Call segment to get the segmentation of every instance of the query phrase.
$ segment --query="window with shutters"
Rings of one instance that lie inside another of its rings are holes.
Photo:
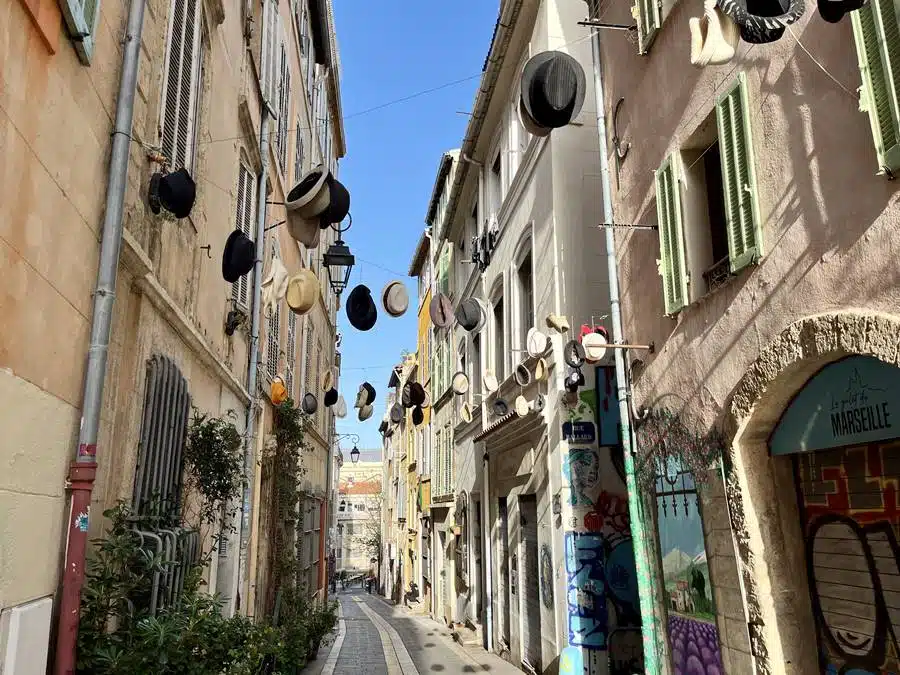
[[[443,458],[443,444],[442,446],[443,433],[441,429],[435,430],[434,453],[434,463],[433,461],[434,473],[432,476],[433,488],[433,494],[435,497],[442,496],[444,493],[442,482],[442,477],[441,470]]]
[[[312,356],[313,332],[311,323],[308,318],[306,321],[305,342],[304,367],[304,393],[314,391],[311,383],[314,382],[314,374],[312,371]]]
[[[299,117],[296,124],[295,152],[294,165],[294,183],[299,182],[303,174],[303,164],[304,154],[302,129]]]
[[[283,174],[287,175],[288,159],[288,131],[291,125],[290,103],[291,87],[290,59],[286,43],[281,41],[280,57],[278,115],[278,124],[276,138],[276,155]]]
[[[494,301],[493,308],[493,324],[492,328],[494,341],[493,350],[493,363],[494,373],[498,382],[502,382],[505,377],[506,347],[505,322],[504,311],[504,300],[501,287],[500,293]]]
[[[454,466],[453,455],[454,457],[453,431],[450,423],[445,424],[444,433],[445,454],[444,463],[444,486],[446,495],[454,493],[454,475],[453,477]]]
[[[286,357],[285,380],[288,395],[291,399],[296,400],[294,389],[294,376],[296,356],[296,334],[297,316],[294,312],[290,311],[288,315],[287,341],[286,348]]]
[[[171,169],[186,168],[191,170],[194,156],[201,70],[201,0],[173,0],[170,14],[168,39],[164,70],[160,127],[161,147]]]
[[[69,35],[72,40],[80,61],[84,65],[90,65],[92,60],[94,48],[94,39],[100,15],[100,0],[61,0],[60,5]]]
[[[894,0],[871,0],[868,4],[850,14],[861,76],[860,97],[860,109],[868,113],[878,162],[878,172],[892,179],[900,170],[900,28],[898,24],[898,8]]]
[[[518,314],[518,349],[524,350],[527,345],[527,334],[530,329],[535,326],[534,314],[533,259],[530,240],[521,255],[516,275]]]
[[[255,218],[255,192],[256,182],[255,177],[251,171],[243,162],[239,162],[237,190],[235,227],[251,239],[255,238],[252,231]],[[252,271],[239,278],[237,282],[232,284],[232,297],[238,306],[246,310],[249,305],[249,291],[254,272]]]
[[[274,378],[278,373],[278,363],[280,348],[280,331],[281,303],[276,303],[274,309],[267,318],[267,340],[266,363],[266,372],[270,378]],[[273,260],[278,257],[277,240],[274,240],[271,246],[271,256]]]
[[[316,386],[321,392],[321,378],[325,371],[325,364],[323,361],[323,348],[321,340],[318,339],[316,349],[316,378],[315,382]],[[317,408],[316,415],[316,424],[320,432],[324,434],[325,420],[326,417],[323,413],[325,406],[321,405]]]
[[[298,47],[301,57],[301,61],[306,56],[309,49],[310,39],[307,0],[292,0],[292,7],[296,33],[298,37]]]
[[[688,289],[682,225],[681,192],[676,156],[668,156],[664,164],[656,171],[656,190],[660,253],[659,269],[663,282],[663,290],[665,311],[667,315],[673,315],[688,303],[687,297]]]

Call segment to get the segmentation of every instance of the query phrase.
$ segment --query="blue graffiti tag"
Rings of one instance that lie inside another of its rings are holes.
[[[595,650],[606,649],[607,623],[606,591],[603,559],[604,555],[602,534],[565,532],[565,560],[567,575],[567,599],[569,626],[569,644]]]

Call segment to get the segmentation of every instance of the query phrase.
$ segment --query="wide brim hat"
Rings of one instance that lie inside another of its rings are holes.
[[[333,388],[334,378],[332,370],[329,368],[323,372],[321,379],[321,387],[323,391],[328,391]]]
[[[400,399],[402,407],[408,409],[412,408],[414,405],[412,401],[412,392],[411,383],[405,383],[400,392]]]
[[[334,413],[336,417],[342,419],[346,417],[348,410],[346,402],[343,395],[339,395],[336,403],[334,407]]]
[[[581,343],[573,339],[566,344],[563,351],[564,360],[566,364],[573,368],[580,368],[585,363],[585,351]]]
[[[255,243],[240,230],[236,229],[229,236],[224,246],[222,262],[222,275],[226,282],[234,283],[252,270],[255,263],[256,253]]]
[[[460,415],[462,419],[466,423],[470,423],[472,420],[472,416],[471,409],[468,402],[464,402],[460,409]]]
[[[419,426],[423,423],[424,419],[424,412],[422,408],[417,405],[413,410],[411,416],[412,421],[415,426]]]
[[[402,420],[404,415],[403,408],[399,404],[395,403],[391,408],[389,414],[390,419],[392,423],[399,424]]]
[[[316,304],[320,291],[319,281],[315,274],[308,268],[304,268],[288,280],[285,297],[287,305],[295,314],[302,315],[307,314]]]
[[[773,42],[781,38],[787,26],[795,22],[802,17],[805,11],[805,0],[718,0],[718,7],[740,27],[741,40],[753,44],[763,44]]]
[[[418,382],[409,382],[410,390],[410,399],[415,407],[420,407],[426,402],[426,392],[423,386]]]
[[[289,213],[294,213],[301,218],[315,222],[329,207],[331,200],[329,185],[330,173],[324,166],[320,164],[304,174],[289,192],[285,199],[285,208]]]
[[[509,412],[509,406],[506,400],[502,398],[498,398],[493,401],[492,406],[492,410],[494,415],[499,417],[505,415]]]
[[[469,379],[465,372],[459,371],[452,376],[451,385],[454,394],[459,395],[463,395],[467,393],[469,388]]]
[[[538,357],[542,356],[548,352],[551,346],[550,337],[535,327],[533,327],[528,330],[526,337],[526,349],[529,356],[534,357]]]
[[[539,126],[536,121],[532,119],[525,105],[524,99],[520,96],[519,104],[517,107],[518,116],[522,125],[527,132],[536,137],[547,137],[552,131],[552,129]]]
[[[460,326],[469,333],[480,329],[485,323],[485,310],[476,298],[467,298],[460,303],[455,312],[455,317]]]
[[[448,328],[451,324],[454,318],[454,314],[452,304],[450,300],[446,295],[439,293],[432,300],[429,306],[429,314],[433,325],[439,328]]]
[[[333,224],[339,223],[347,217],[350,209],[350,194],[346,187],[329,172],[326,178],[327,191],[329,200],[327,208],[319,215],[319,228],[325,230]]]
[[[318,247],[320,241],[321,231],[317,220],[304,218],[295,211],[287,211],[286,216],[287,229],[290,236],[295,240],[299,242],[309,249],[313,249]]]
[[[513,406],[518,416],[523,417],[527,415],[530,411],[530,407],[527,401],[523,395],[519,395],[515,398]]]
[[[374,410],[373,405],[366,405],[359,409],[358,420],[362,422],[372,417]]]
[[[539,382],[547,379],[549,372],[548,364],[544,358],[540,358],[535,362],[534,373],[534,379]]]
[[[338,392],[334,387],[326,391],[323,397],[323,402],[326,407],[331,407],[335,405],[339,400],[339,396]]]
[[[516,367],[514,374],[515,381],[522,387],[529,385],[532,380],[532,374],[528,367],[523,363],[519,363]]]
[[[704,14],[701,18],[694,17],[689,19],[690,47],[690,61],[693,66],[704,67],[710,65],[722,65],[729,62],[735,55],[740,37],[739,28],[732,18],[719,9],[715,0],[704,0]]]
[[[584,103],[587,88],[585,70],[572,56],[559,51],[544,51],[531,58],[524,67],[521,80],[520,99],[527,114],[537,127],[553,129],[565,126],[573,121],[579,114]]]
[[[174,172],[166,174],[160,177],[156,186],[158,203],[177,218],[185,218],[190,214],[196,198],[196,184],[187,169],[182,168]]]
[[[354,328],[361,331],[368,331],[374,326],[377,320],[377,308],[372,297],[370,289],[364,285],[358,285],[352,290],[347,299],[346,304],[346,313],[349,321]]]
[[[382,304],[386,312],[391,316],[396,318],[401,316],[407,311],[409,304],[409,298],[407,290],[404,284],[397,280],[389,282],[385,287],[382,294]]]
[[[310,415],[315,413],[318,408],[318,401],[315,395],[310,392],[304,395],[301,402],[301,408],[303,412]]]
[[[586,362],[595,363],[603,359],[607,352],[608,339],[602,333],[598,332],[592,332],[583,336],[581,340],[581,344],[583,348]]]
[[[818,0],[818,11],[822,19],[830,23],[838,23],[847,13],[860,9],[866,5],[869,0]]]
[[[495,374],[494,374],[492,370],[486,370],[482,377],[482,382],[485,390],[491,393],[495,392],[499,388],[499,384]]]

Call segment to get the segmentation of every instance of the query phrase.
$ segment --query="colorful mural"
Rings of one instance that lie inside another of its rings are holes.
[[[674,675],[722,675],[723,670],[717,629],[715,621],[715,607],[710,579],[698,498],[692,475],[671,458],[657,482],[657,511],[659,546],[668,620],[668,635]]]
[[[606,587],[604,569],[604,556],[603,535],[590,533],[565,532],[565,561],[567,576],[567,604],[569,619],[569,645],[598,650],[606,648],[607,626]]]

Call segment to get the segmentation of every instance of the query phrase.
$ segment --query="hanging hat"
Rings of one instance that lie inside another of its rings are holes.
[[[460,409],[460,415],[462,419],[466,424],[471,423],[472,419],[471,410],[468,402],[464,402]]]
[[[453,376],[451,386],[455,395],[462,395],[466,394],[469,388],[469,380],[466,374],[462,371],[458,371]]]
[[[285,401],[288,397],[288,393],[286,388],[284,379],[279,374],[271,381],[271,400],[274,405],[279,405]]]
[[[438,293],[432,300],[429,307],[429,313],[433,325],[439,328],[447,328],[451,325],[454,315],[452,304],[449,298],[442,293]]]
[[[268,313],[274,306],[278,302],[284,298],[286,294],[288,283],[288,273],[279,257],[273,257],[271,263],[270,270],[268,275],[261,285],[262,291],[262,301],[264,313]]]
[[[331,369],[327,368],[323,373],[321,379],[321,387],[323,391],[328,391],[333,389],[334,379],[333,373]]]
[[[608,341],[605,335],[601,332],[592,332],[582,336],[581,343],[584,353],[584,357],[588,362],[595,363],[603,359],[606,354],[607,350]]]
[[[515,411],[519,417],[523,417],[527,415],[530,411],[530,407],[528,402],[524,396],[520,395],[515,398],[513,406]]]
[[[462,328],[469,332],[478,331],[484,326],[486,319],[486,313],[482,304],[476,298],[467,298],[460,303],[455,312],[455,318]]]
[[[492,370],[486,370],[483,375],[482,380],[485,390],[491,393],[495,392],[499,388],[499,384],[495,375]]]
[[[401,392],[401,402],[405,408],[411,408],[422,405],[425,401],[426,397],[426,392],[420,383],[416,382],[407,382],[404,386]]]
[[[158,214],[161,207],[170,212],[177,218],[184,218],[189,215],[195,202],[196,194],[196,185],[186,168],[182,168],[174,172],[166,174],[156,173],[151,177],[149,189],[148,200],[152,212]]]
[[[382,303],[385,310],[391,317],[400,317],[407,311],[409,304],[409,300],[408,293],[404,284],[399,281],[395,280],[388,283],[385,287],[382,294]]]
[[[402,420],[404,415],[403,408],[399,404],[394,403],[391,408],[389,414],[391,421],[395,424],[399,424]]]
[[[691,40],[690,55],[691,64],[700,67],[704,67],[708,65],[721,65],[729,62],[735,55],[740,36],[738,25],[717,7],[716,0],[704,0],[704,17],[689,19],[689,27]]]
[[[325,230],[333,224],[339,223],[347,217],[350,209],[350,195],[345,186],[329,172],[326,178],[326,182],[328,189],[329,202],[328,206],[319,217],[319,228]]]
[[[581,343],[575,340],[571,340],[564,346],[563,354],[566,364],[574,368],[579,368],[584,364],[585,358],[585,351]]]
[[[366,405],[359,409],[358,420],[361,422],[365,421],[373,416],[374,409],[372,405]]]
[[[347,299],[346,306],[346,311],[348,319],[352,326],[358,330],[363,331],[368,331],[375,325],[377,318],[377,308],[372,298],[370,289],[364,285],[358,285],[352,290]]]
[[[285,200],[285,206],[289,214],[289,219],[293,213],[303,219],[315,220],[330,207],[331,197],[328,180],[332,177],[330,173],[324,166],[320,164],[304,174],[289,192]]]
[[[506,415],[509,411],[509,406],[505,399],[497,397],[492,404],[492,411],[495,416],[501,416]]]
[[[546,405],[546,397],[542,394],[538,394],[535,398],[530,404],[531,409],[535,412],[539,413],[543,411]]]
[[[524,363],[520,363],[515,367],[514,376],[516,381],[520,386],[524,387],[530,384],[532,380],[532,373]]]
[[[521,113],[527,129],[536,128],[544,134],[543,130],[560,128],[572,122],[582,110],[586,92],[586,76],[583,68],[573,56],[557,51],[546,51],[533,56],[524,66],[521,82],[520,105]]]
[[[569,324],[568,319],[564,316],[556,314],[549,314],[545,319],[547,326],[561,333],[568,331],[570,327]]]
[[[548,352],[551,346],[551,342],[549,338],[546,334],[534,327],[528,330],[526,337],[526,349],[529,356],[534,357],[538,357]]]
[[[302,244],[309,249],[314,249],[318,247],[321,235],[321,230],[316,220],[310,220],[302,218],[292,211],[287,211],[287,226],[288,234],[295,240]]]
[[[255,243],[251,240],[240,230],[236,229],[231,233],[226,241],[223,253],[222,266],[222,275],[226,282],[233,283],[237,282],[239,278],[249,273],[253,268],[255,262],[256,252]]]
[[[301,402],[301,408],[304,413],[311,415],[315,413],[318,408],[318,401],[314,394],[308,391],[304,396]]]
[[[565,382],[565,387],[568,392],[576,392],[580,386],[584,386],[585,380],[584,375],[580,368],[573,368],[567,376]]]
[[[347,413],[347,405],[343,395],[339,395],[338,399],[334,407],[334,413],[337,418],[342,419],[346,417]]]
[[[430,391],[427,388],[425,391],[425,399],[420,407],[424,409],[430,408],[432,403]]]
[[[320,291],[320,285],[317,277],[310,269],[304,268],[288,280],[286,294],[286,301],[289,307],[295,314],[302,315],[307,314],[315,305],[318,299]]]
[[[357,408],[361,408],[367,405],[371,405],[376,399],[376,393],[374,388],[369,382],[363,382],[359,388],[355,406]]]
[[[411,396],[411,388],[408,382],[402,388],[400,394],[400,400],[403,408],[409,409],[414,406]]]
[[[739,27],[742,40],[749,43],[762,44],[773,42],[781,38],[787,25],[794,23],[804,14],[805,8],[804,0],[719,0],[718,5]]]
[[[868,4],[868,0],[818,0],[818,10],[822,19],[830,23],[837,23],[848,13],[860,9]]]
[[[335,388],[331,388],[324,394],[323,398],[323,402],[326,407],[332,407],[338,402],[339,396],[338,392]]]
[[[539,358],[535,364],[534,371],[534,379],[537,381],[543,381],[547,379],[548,373],[548,366],[546,360],[543,358]]]
[[[413,410],[411,416],[412,421],[415,426],[419,426],[423,423],[424,419],[424,411],[420,406],[416,406]]]

